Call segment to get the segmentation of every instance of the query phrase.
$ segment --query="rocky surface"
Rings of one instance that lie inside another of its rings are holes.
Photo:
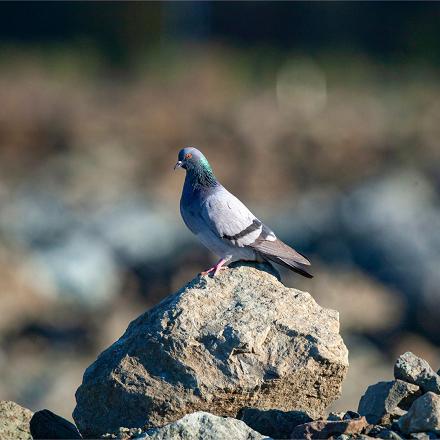
[[[312,421],[309,415],[302,411],[289,411],[287,412],[274,409],[268,410],[260,410],[256,408],[245,408],[238,413],[238,418],[246,423],[250,427],[260,433],[277,439],[289,439],[293,428],[299,425]]]
[[[274,408],[285,411],[300,410],[315,418],[321,415],[326,407],[339,396],[342,382],[348,369],[347,350],[339,334],[338,312],[320,307],[308,293],[288,288],[281,284],[267,266],[242,265],[222,272],[215,278],[197,277],[180,290],[131,323],[123,336],[103,353],[85,372],[82,384],[76,393],[77,405],[73,414],[82,435],[95,436],[121,427],[162,426],[195,411],[208,411],[216,415],[235,416],[240,409],[247,406],[263,409]]]
[[[369,387],[359,403],[359,412],[366,415],[372,424],[365,428],[362,434],[374,438],[397,440],[406,438],[426,440],[440,437],[440,396],[426,389],[434,388],[437,381],[436,374],[427,361],[407,352],[400,356],[395,364],[394,373],[396,380],[388,382],[381,382]],[[353,436],[347,438],[359,438]]]
[[[198,412],[184,416],[182,419],[163,427],[151,429],[137,438],[140,440],[210,440],[232,439],[237,440],[257,440],[270,439],[249,428],[245,423],[236,419],[228,417],[220,417],[204,412]]]
[[[416,400],[411,407],[407,414],[400,418],[398,423],[399,427],[404,434],[408,434],[422,432],[432,432],[440,435],[440,396],[432,392],[428,392]]]
[[[82,437],[74,424],[52,412],[52,411],[45,409],[40,411],[35,412],[30,421],[30,431],[34,440],[41,439],[81,439]]]
[[[175,440],[219,440],[306,439],[359,440],[376,438],[394,440],[412,439],[425,440],[440,438],[440,378],[426,361],[409,352],[399,357],[394,368],[395,380],[370,385],[359,402],[358,411],[334,412],[322,418],[325,407],[337,397],[347,368],[347,351],[340,336],[337,312],[321,308],[308,293],[284,287],[270,265],[239,264],[224,271],[217,278],[197,277],[183,288],[131,323],[123,336],[101,355],[85,372],[83,382],[77,393],[77,406],[74,416],[83,435],[88,438]],[[11,402],[0,402],[0,438],[20,438],[82,438],[75,425],[47,410],[37,411],[28,424],[32,413]]]
[[[391,422],[390,418],[402,416],[412,403],[420,394],[419,386],[399,380],[394,381],[382,382],[370,386],[360,400],[358,410],[359,414],[365,416],[368,422],[374,424],[378,424],[382,422]],[[383,420],[387,415],[389,420]]]
[[[398,358],[395,364],[394,371],[395,378],[418,385],[425,392],[431,391],[438,394],[440,393],[440,377],[430,366],[425,360],[418,357],[410,352],[406,352]]]
[[[29,425],[32,415],[31,411],[11,401],[0,401],[0,439],[29,440],[33,439],[32,438]]]
[[[354,435],[361,434],[364,429],[369,425],[364,416],[352,419],[350,418],[332,421],[326,420],[319,420],[300,425],[294,428],[290,437],[292,439],[305,439],[309,440],[314,439],[327,439],[331,437],[335,437],[343,434],[348,435]]]
[[[359,402],[359,411],[366,415],[351,411],[334,413],[314,420],[303,411],[283,411],[276,409],[264,409],[245,407],[240,410],[235,418],[224,417],[201,411],[190,413],[173,422],[154,427],[119,427],[113,431],[100,437],[109,439],[132,440],[223,440],[227,439],[248,440],[297,439],[366,440],[375,438],[393,440],[411,439],[416,440],[440,439],[440,395],[429,391],[425,393],[415,384],[396,379],[388,382],[380,382],[369,387]],[[31,439],[30,433],[35,438],[81,438],[75,426],[66,420],[47,410],[39,411],[31,418],[29,431],[29,422],[24,422],[32,413],[11,402],[2,402],[0,406],[0,439],[7,438]],[[13,420],[9,424],[5,430],[5,422]],[[423,366],[430,366],[421,359]]]

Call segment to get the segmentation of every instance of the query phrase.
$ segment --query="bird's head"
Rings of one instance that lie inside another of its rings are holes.
[[[185,147],[179,151],[178,156],[178,160],[173,169],[179,168],[183,168],[187,170],[192,170],[201,167],[205,168],[205,167],[210,169],[209,163],[205,157],[197,148],[193,147]]]

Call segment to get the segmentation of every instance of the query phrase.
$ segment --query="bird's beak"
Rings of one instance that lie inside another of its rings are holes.
[[[175,170],[178,168],[182,167],[183,162],[181,161],[179,161],[175,164],[174,169]]]

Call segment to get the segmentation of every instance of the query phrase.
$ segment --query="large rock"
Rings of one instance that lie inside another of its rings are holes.
[[[73,414],[82,435],[94,436],[116,430],[119,426],[136,427],[145,426],[156,427],[177,420],[186,414],[201,410],[224,416],[235,416],[242,407],[249,406],[262,409],[301,410],[317,418],[340,394],[341,385],[348,368],[347,350],[339,334],[338,312],[320,307],[308,293],[287,288],[272,274],[247,264],[221,272],[216,278],[197,277],[183,288],[131,323],[123,336],[103,353],[85,372],[82,384],[76,393],[77,405]],[[270,270],[266,265],[259,268]]]
[[[424,393],[429,391],[440,394],[440,377],[430,366],[428,362],[410,352],[406,352],[399,357],[396,362],[394,368],[394,374],[395,378],[418,385]]]
[[[243,422],[233,418],[216,416],[205,412],[197,412],[185,416],[181,419],[177,421],[160,428],[150,429],[145,434],[138,437],[138,440],[224,440],[228,439],[239,440],[272,440],[260,434],[249,427]]]
[[[0,439],[31,440],[32,438],[29,425],[32,415],[31,411],[11,401],[0,401]]]
[[[431,392],[428,392],[416,400],[411,407],[407,414],[406,414],[400,418],[398,424],[401,431],[405,434],[430,431],[440,435],[440,396]]]
[[[399,416],[403,415],[403,410],[407,410],[412,402],[420,395],[419,386],[398,380],[381,382],[368,387],[365,393],[360,400],[358,410],[359,414],[365,416],[368,422],[372,424],[386,423],[390,423],[393,416]]]

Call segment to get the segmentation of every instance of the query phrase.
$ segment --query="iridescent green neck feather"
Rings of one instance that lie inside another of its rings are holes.
[[[213,187],[219,184],[209,163],[205,157],[201,157],[187,172],[187,176],[191,184],[194,189],[199,188],[204,188]]]

